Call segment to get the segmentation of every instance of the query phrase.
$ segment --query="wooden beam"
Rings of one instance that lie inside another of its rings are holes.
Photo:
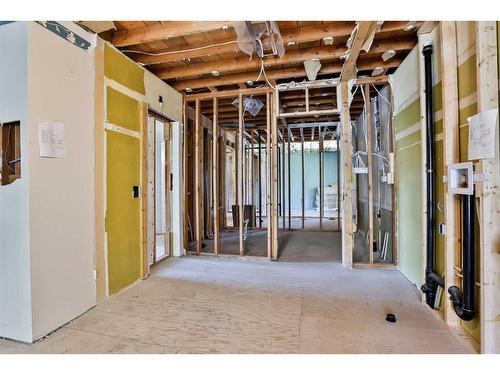
[[[300,128],[301,144],[301,212],[301,226],[302,230],[304,230],[305,222],[305,186],[304,171],[304,141],[303,128]]]
[[[189,102],[190,101],[196,101],[196,99],[204,100],[211,99],[215,97],[220,98],[233,98],[239,96],[240,94],[247,95],[256,95],[265,94],[273,91],[268,87],[261,87],[257,88],[248,88],[243,90],[239,89],[235,90],[227,90],[221,91],[214,93],[203,93],[187,95],[184,95],[185,100]]]
[[[238,162],[238,168],[240,172],[238,174],[238,211],[239,215],[238,219],[239,235],[239,252],[240,256],[244,256],[245,252],[244,247],[243,231],[244,221],[243,192],[243,162],[244,154],[243,139],[244,135],[243,110],[243,96],[241,93],[239,96],[239,104],[238,108],[239,112],[239,121],[238,144],[238,151],[239,155]]]
[[[259,75],[259,69],[253,71],[222,75],[218,77],[198,78],[173,81],[169,83],[177,90],[205,88],[211,86],[216,86],[237,84],[249,80],[256,82]],[[267,79],[287,79],[292,78],[305,77],[306,73],[302,64],[297,66],[287,67],[278,69],[266,70]],[[380,58],[372,58],[363,58],[359,60],[358,67],[360,71],[367,70],[372,70],[379,66],[386,68],[397,68],[403,60],[399,57],[395,57],[385,62],[381,61]],[[338,62],[323,63],[318,76],[329,74],[339,74],[342,70],[342,63]],[[375,80],[377,77],[365,79]],[[260,82],[264,82],[264,78],[261,78]]]
[[[274,94],[273,99],[271,119],[272,155],[272,174],[271,172],[272,180],[271,194],[272,200],[272,259],[277,261],[279,252],[278,245],[278,176],[279,172],[278,167],[278,138],[277,115],[278,102],[279,100],[278,96]]]
[[[323,167],[324,169],[323,160],[323,134],[322,127],[320,126],[318,127],[319,143],[318,155],[319,165],[319,221],[319,226],[320,232],[323,228],[323,222],[324,200],[323,174]]]
[[[215,30],[221,29],[225,26],[231,26],[231,21],[169,21],[131,29],[117,31],[112,34],[112,43],[117,47],[124,47],[137,44],[153,42],[159,40],[164,40],[181,36],[186,36],[194,34],[207,32]]]
[[[219,193],[219,151],[220,151],[218,142],[219,140],[218,111],[218,99],[214,97],[213,102],[213,123],[212,138],[213,146],[212,144],[213,158],[213,168],[212,172],[213,176],[213,199],[214,221],[214,226],[213,230],[214,234],[214,253],[219,256],[220,250],[220,232]]]
[[[336,138],[337,160],[337,230],[340,231],[341,221],[341,214],[340,216],[341,208],[341,197],[340,176],[340,168],[341,170],[340,161],[340,141],[338,135]]]
[[[238,57],[208,62],[197,63],[155,70],[154,73],[162,79],[181,79],[185,77],[191,77],[205,74],[209,74],[213,71],[218,71],[222,73],[237,71],[256,69],[260,69],[261,65],[260,59],[253,59],[249,60],[247,56]],[[281,57],[275,56],[264,58],[264,64],[266,68],[273,66],[289,64],[300,63],[308,59],[314,58],[321,59],[339,59],[345,52],[345,47],[341,46],[324,46],[305,49],[297,49],[289,51]],[[373,44],[370,50],[370,54],[382,54],[390,48],[399,51],[408,51],[412,49],[415,44],[414,38],[407,38],[395,41],[390,39],[380,41]],[[349,61],[348,68],[352,62],[355,64],[359,51],[351,50],[351,54],[346,63]],[[352,46],[357,48],[357,43]],[[363,31],[364,27],[359,29]]]
[[[288,184],[288,228],[291,229],[291,218],[292,220],[291,211],[291,148],[290,143],[291,139],[291,133],[290,129],[286,129],[288,130],[287,145],[287,153],[288,151],[287,160]]]
[[[140,103],[141,135],[141,146],[140,150],[141,156],[141,199],[140,203],[141,209],[141,217],[142,229],[141,233],[142,257],[141,261],[142,265],[142,271],[141,278],[144,279],[149,277],[150,272],[148,252],[149,225],[148,214],[148,169],[148,121],[148,107],[146,103]]]
[[[457,52],[456,25],[455,21],[443,21],[440,26],[441,50],[442,96],[444,164],[444,174],[447,175],[450,164],[459,162],[459,108],[457,64]],[[456,253],[460,235],[460,224],[457,219],[460,211],[460,201],[459,196],[447,192],[444,197],[444,215],[446,228],[445,245],[445,292],[450,286],[457,285],[457,278],[455,277]],[[459,319],[454,310],[452,302],[449,298],[444,298],[445,304],[445,320],[448,325],[456,327],[459,325]]]
[[[266,95],[266,207],[267,229],[267,255],[270,260],[272,256],[272,211],[271,193],[272,185],[271,181],[272,177],[271,134],[271,117],[272,109],[271,111],[272,103],[269,91]]]
[[[358,23],[358,28],[356,32],[353,40],[347,57],[345,61],[342,69],[341,78],[342,81],[347,81],[353,78],[357,75],[356,68],[358,57],[365,42],[370,33],[373,29],[374,25],[376,25],[376,22],[370,21],[362,21]]]
[[[345,268],[352,268],[353,244],[352,206],[352,157],[351,159],[352,150],[351,129],[349,107],[349,84],[343,80],[340,85],[341,99],[342,106],[341,107],[342,141],[342,171],[343,175],[342,182],[342,207],[343,211],[342,226],[342,262]]]
[[[498,82],[499,76],[498,72],[497,27],[496,21],[481,21],[476,23],[476,49],[478,113],[492,109],[497,109],[497,119],[494,139],[495,147],[495,158],[478,161],[476,171],[484,176],[484,182],[476,184],[476,196],[479,196],[480,256],[480,301],[481,353],[500,353],[500,299],[498,291],[500,284],[500,254],[498,250],[500,245],[500,198],[500,156],[498,110]]]
[[[366,119],[366,124],[367,148],[368,178],[368,229],[369,233],[368,240],[368,244],[369,264],[374,264],[373,253],[374,232],[373,221],[373,179],[372,134],[372,123],[371,108],[370,85],[366,84],[364,88],[364,95],[366,99],[365,109]]]
[[[202,142],[202,137],[203,129],[201,125],[201,111],[200,100],[198,99],[195,104],[195,169],[194,173],[195,177],[195,187],[196,191],[195,196],[195,228],[196,250],[197,255],[201,254],[203,236],[202,223],[202,189],[203,173]]]

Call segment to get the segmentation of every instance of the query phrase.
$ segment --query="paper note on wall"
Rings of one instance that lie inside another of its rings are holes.
[[[65,143],[65,129],[63,123],[53,122],[52,121],[40,120],[38,123],[39,153],[40,157],[55,158],[65,158],[66,154]]]
[[[468,118],[469,127],[468,150],[468,160],[474,160],[495,158],[495,133],[497,121],[498,109],[491,109],[493,110],[484,111]]]

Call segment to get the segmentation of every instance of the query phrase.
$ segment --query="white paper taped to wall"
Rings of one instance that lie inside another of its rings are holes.
[[[56,158],[65,158],[66,154],[65,143],[65,131],[64,124],[45,120],[39,120],[38,123],[39,157]]]
[[[468,118],[469,127],[468,150],[468,160],[474,160],[495,158],[495,133],[497,121],[498,109],[492,109],[490,110],[484,111]]]

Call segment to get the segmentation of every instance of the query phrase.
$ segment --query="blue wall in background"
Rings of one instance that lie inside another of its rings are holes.
[[[315,206],[315,197],[319,183],[319,152],[305,152],[304,158],[305,209],[313,209]],[[291,161],[291,205],[292,209],[301,209],[301,152],[296,153],[292,153],[290,157]],[[337,183],[337,152],[324,152],[324,185]],[[289,171],[286,165],[286,174]],[[286,183],[288,183],[288,177],[286,177]],[[286,187],[286,193],[288,193],[288,187]]]

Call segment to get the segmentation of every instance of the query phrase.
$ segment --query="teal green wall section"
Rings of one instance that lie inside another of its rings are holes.
[[[319,182],[319,156],[318,152],[306,152],[304,155],[304,176],[305,198],[305,209],[313,209],[315,206],[315,198]],[[290,167],[292,184],[291,189],[291,209],[301,209],[301,152],[297,153],[291,153],[290,157],[291,163]],[[324,185],[337,183],[337,152],[324,152]],[[288,177],[288,168],[286,165],[286,176]],[[286,193],[288,197],[288,185],[286,185]],[[287,184],[289,179],[286,179]]]

